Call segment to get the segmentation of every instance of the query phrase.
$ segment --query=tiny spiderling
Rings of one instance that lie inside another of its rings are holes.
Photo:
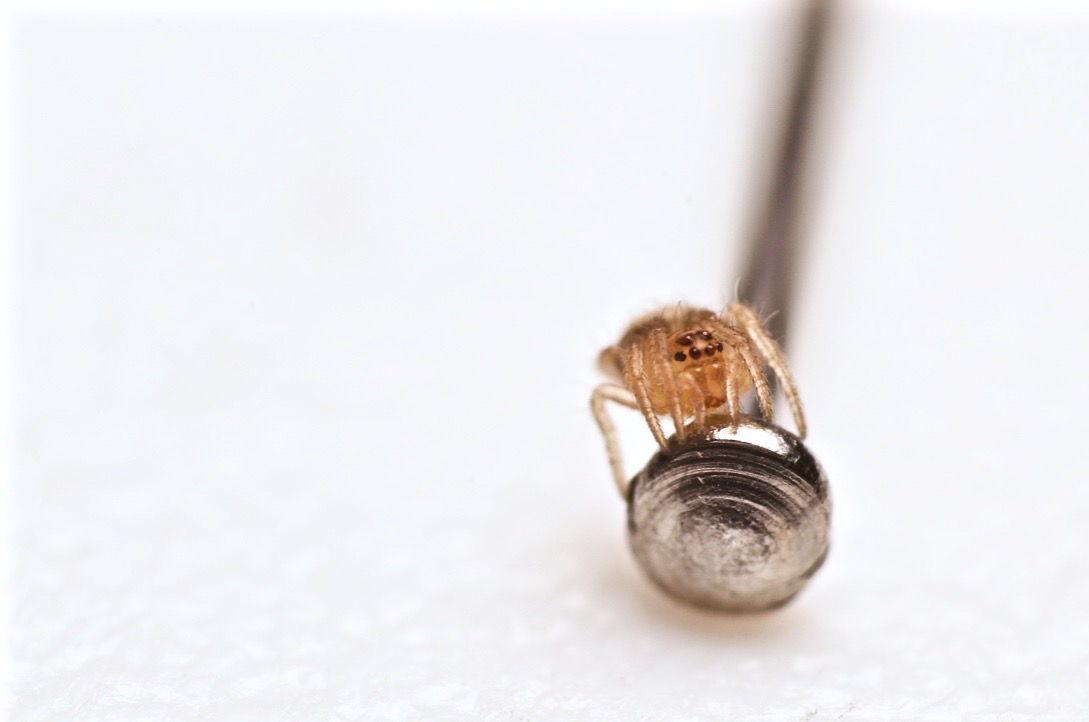
[[[799,396],[783,354],[752,309],[743,303],[731,303],[722,314],[682,304],[665,308],[635,320],[616,343],[601,352],[598,366],[613,382],[601,384],[594,390],[591,401],[594,416],[604,436],[614,478],[622,496],[627,496],[627,478],[624,473],[615,428],[604,406],[607,400],[640,411],[662,450],[669,446],[659,418],[667,415],[672,421],[678,442],[683,442],[691,436],[704,437],[714,431],[707,419],[725,417],[731,429],[736,430],[742,418],[740,398],[754,390],[764,419],[771,422],[773,414],[771,392],[763,364],[771,368],[785,392],[800,438],[805,436],[806,426]]]

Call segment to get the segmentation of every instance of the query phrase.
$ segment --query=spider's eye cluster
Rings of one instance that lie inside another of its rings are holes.
[[[676,362],[683,362],[689,358],[697,360],[704,356],[711,357],[717,352],[722,352],[724,347],[722,342],[716,341],[710,332],[704,330],[695,332],[686,333],[676,339],[675,343],[679,346],[687,348],[687,353],[684,349],[678,351],[672,356]],[[701,347],[697,344],[708,342]]]

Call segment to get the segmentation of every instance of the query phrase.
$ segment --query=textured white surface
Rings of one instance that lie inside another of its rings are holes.
[[[635,312],[678,298],[720,304],[728,241],[742,230],[766,102],[761,86],[785,27],[779,14],[741,10],[717,17],[543,20],[26,18],[16,26],[16,473],[13,487],[15,720],[163,720],[628,719],[1077,720],[1089,706],[1089,491],[1084,470],[1085,332],[1089,167],[1089,24],[1084,16],[994,16],[857,11],[842,48],[792,355],[812,424],[811,447],[829,470],[836,505],[832,557],[809,589],[785,611],[749,618],[718,618],[673,605],[640,578],[624,547],[623,516],[587,406],[595,354]]]

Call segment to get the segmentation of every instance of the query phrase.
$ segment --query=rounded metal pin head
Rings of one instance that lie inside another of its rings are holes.
[[[656,454],[628,486],[628,536],[634,556],[647,575],[667,593],[691,604],[720,611],[752,612],[776,608],[789,602],[820,567],[827,555],[831,505],[827,481],[819,464],[798,437],[774,425],[744,416],[734,431],[725,422],[708,437],[675,443]]]

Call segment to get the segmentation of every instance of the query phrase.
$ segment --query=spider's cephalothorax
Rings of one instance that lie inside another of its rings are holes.
[[[600,385],[593,394],[592,407],[606,439],[611,464],[622,494],[626,488],[613,426],[604,409],[604,400],[611,400],[641,411],[660,446],[667,447],[667,439],[658,417],[670,416],[679,442],[690,435],[704,436],[714,431],[707,420],[713,411],[716,419],[726,418],[730,426],[736,429],[741,417],[740,397],[754,389],[763,417],[772,420],[771,394],[763,367],[766,362],[783,386],[800,436],[805,436],[805,422],[794,383],[780,349],[764,328],[757,314],[745,304],[733,303],[720,316],[708,310],[682,305],[666,308],[638,319],[625,331],[618,343],[605,349],[600,356],[600,367],[616,383]]]

